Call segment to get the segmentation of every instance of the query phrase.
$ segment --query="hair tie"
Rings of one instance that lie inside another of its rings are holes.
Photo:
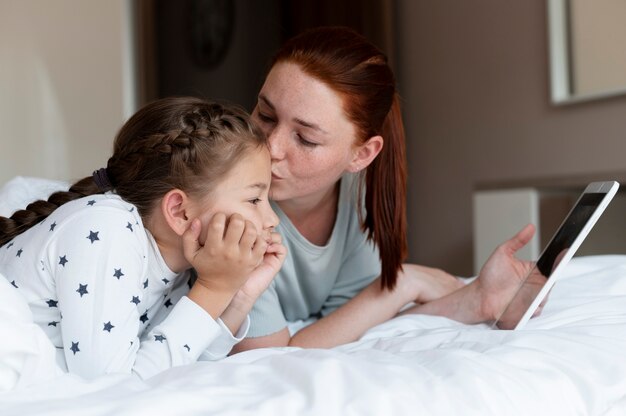
[[[92,176],[95,183],[98,188],[103,192],[105,192],[112,189],[113,187],[108,176],[106,168],[101,168],[93,172]]]

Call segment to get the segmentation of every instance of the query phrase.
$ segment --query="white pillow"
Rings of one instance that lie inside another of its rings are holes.
[[[40,327],[33,322],[32,314],[25,300],[1,273],[0,276],[0,333],[2,337],[0,344],[0,392],[26,386],[51,379],[63,373],[56,363],[56,349]]]
[[[62,181],[39,178],[17,176],[6,183],[0,190],[0,216],[8,217],[15,211],[26,207],[30,203],[40,199],[47,199],[49,195],[56,191],[69,189],[69,184]]]

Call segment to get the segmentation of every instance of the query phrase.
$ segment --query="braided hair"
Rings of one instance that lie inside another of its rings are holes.
[[[224,176],[247,151],[266,145],[266,139],[244,110],[232,105],[220,104],[193,97],[171,97],[155,101],[142,108],[123,125],[115,138],[113,155],[108,160],[106,174],[111,190],[128,202],[136,206],[145,222],[161,197],[173,189],[180,189],[192,196],[199,197],[208,193],[219,179]],[[31,203],[24,209],[16,211],[10,218],[0,217],[0,247],[31,227],[43,220],[61,205],[73,200],[105,192],[95,174],[84,178],[71,185],[68,191],[55,192],[46,200],[39,200]]]

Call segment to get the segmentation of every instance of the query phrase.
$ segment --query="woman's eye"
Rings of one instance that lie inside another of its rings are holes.
[[[267,123],[273,123],[274,121],[275,120],[271,117],[260,112],[257,112],[258,117],[262,122]]]
[[[318,143],[315,143],[308,140],[299,134],[297,136],[299,141],[303,146],[310,147],[314,147],[318,146]]]
[[[261,200],[260,198],[254,198],[248,201],[250,202],[250,203],[254,205],[260,204]]]

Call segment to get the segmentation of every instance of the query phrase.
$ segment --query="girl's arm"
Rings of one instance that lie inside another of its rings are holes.
[[[279,234],[274,232],[271,236],[272,242],[268,247],[262,262],[248,277],[246,282],[236,294],[221,316],[222,320],[230,330],[233,333],[237,332],[245,320],[257,299],[267,288],[280,269],[285,259],[287,253],[285,246],[282,245],[282,240]]]

